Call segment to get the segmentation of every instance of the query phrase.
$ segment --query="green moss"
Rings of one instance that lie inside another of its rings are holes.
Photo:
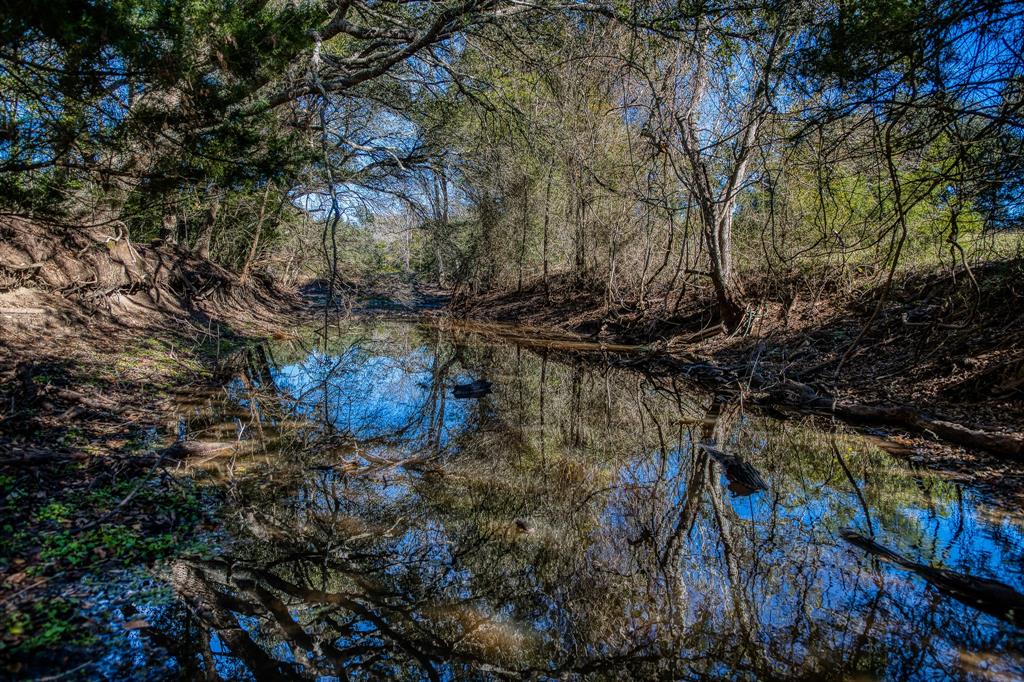
[[[156,381],[158,386],[165,388],[171,388],[185,380],[200,376],[207,376],[210,372],[191,351],[186,351],[169,341],[153,337],[149,337],[123,352],[114,363],[115,374],[120,377],[144,375],[151,383]]]

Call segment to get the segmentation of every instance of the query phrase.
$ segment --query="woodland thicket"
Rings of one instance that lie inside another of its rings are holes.
[[[1024,142],[1024,4],[983,0],[701,0],[678,2],[470,0],[49,0],[13,0],[0,18],[0,212],[75,229],[97,225],[117,239],[170,241],[246,274],[258,269],[288,281],[332,274],[344,280],[396,270],[471,292],[568,282],[633,306],[672,309],[693,292],[712,296],[727,328],[742,324],[752,279],[789,284],[867,277],[885,283],[905,264],[969,269],[978,260],[1019,254]]]

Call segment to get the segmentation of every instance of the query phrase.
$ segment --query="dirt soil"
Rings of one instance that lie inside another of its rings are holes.
[[[236,275],[169,245],[139,245],[100,229],[75,231],[11,220],[0,223],[0,500],[0,676],[31,674],[34,660],[59,642],[67,653],[103,634],[104,624],[90,621],[85,606],[95,597],[82,579],[130,569],[182,550],[205,525],[213,500],[176,474],[175,423],[167,423],[177,398],[224,384],[214,373],[218,360],[255,338],[264,338],[301,321],[307,308],[301,298],[257,277],[242,283]]]

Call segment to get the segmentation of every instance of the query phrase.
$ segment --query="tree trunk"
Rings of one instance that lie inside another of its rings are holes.
[[[254,234],[247,257],[242,269],[240,277],[240,281],[244,283],[247,278],[255,258],[260,240],[266,212],[266,206],[272,184],[268,182],[262,199]]]
[[[405,274],[411,273],[411,251],[412,247],[411,243],[412,231],[413,227],[410,225],[406,225],[405,232],[404,264]]]
[[[714,127],[707,124],[701,126],[701,120],[708,116],[712,83],[708,62],[712,49],[707,30],[699,39],[693,55],[682,54],[684,61],[695,60],[691,92],[683,101],[674,103],[670,114],[674,124],[674,134],[686,163],[685,173],[673,164],[674,172],[688,190],[697,207],[709,258],[709,267],[721,319],[727,330],[735,331],[743,321],[745,311],[740,290],[733,274],[732,233],[734,208],[748,175],[748,164],[755,155],[763,125],[772,113],[771,103],[782,72],[776,63],[790,38],[782,24],[767,36],[766,53],[763,62],[754,61],[747,70],[754,81],[747,101],[739,103],[736,131],[708,141],[705,131]],[[719,103],[727,95],[718,92]],[[730,158],[723,166],[720,159],[724,157]]]
[[[543,261],[543,281],[546,300],[549,300],[550,293],[549,286],[549,265],[548,261],[549,239],[550,205],[550,200],[552,184],[552,171],[549,167],[545,197],[545,208],[543,228],[543,251],[542,255]]]
[[[745,309],[739,289],[735,282],[732,264],[731,244],[732,214],[732,201],[722,208],[725,214],[717,218],[713,209],[705,213],[712,216],[711,224],[705,226],[705,238],[710,258],[710,272],[715,292],[719,315],[723,324],[728,332],[733,332],[739,327],[745,314]]]
[[[523,287],[524,271],[526,257],[529,215],[529,178],[524,178],[522,213],[522,226],[520,244],[519,262],[517,286],[517,292],[521,292]]]
[[[432,208],[435,225],[435,235],[440,232],[440,239],[435,238],[435,255],[438,272],[438,282],[441,287],[445,287],[447,282],[442,252],[444,244],[448,238],[449,213],[447,181],[443,157],[439,163],[436,159],[432,166],[432,187],[433,195]]]
[[[195,250],[196,255],[202,258],[209,258],[212,240],[213,232],[220,206],[220,199],[213,199],[210,204],[207,210],[207,214],[199,233],[196,243]]]

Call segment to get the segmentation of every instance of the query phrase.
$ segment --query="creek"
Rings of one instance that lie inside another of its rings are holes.
[[[729,403],[678,377],[655,377],[599,361],[581,362],[536,340],[526,346],[454,328],[412,322],[368,321],[300,338],[249,349],[235,357],[223,392],[180,403],[177,427],[186,438],[225,444],[190,456],[182,474],[221,491],[223,505],[203,553],[187,554],[154,570],[159,589],[141,592],[109,617],[134,623],[111,641],[100,668],[109,678],[340,679],[658,678],[663,679],[1012,679],[1024,675],[1022,617],[1007,606],[1024,588],[1024,516],[973,489],[890,455],[874,440],[817,419],[779,419]],[[1010,592],[988,593],[985,578],[997,580]]]

